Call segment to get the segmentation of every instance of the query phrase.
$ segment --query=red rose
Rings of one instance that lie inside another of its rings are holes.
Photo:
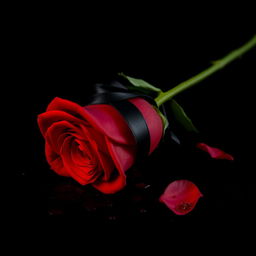
[[[58,174],[64,176],[72,177],[82,185],[91,184],[97,189],[104,193],[115,193],[124,187],[126,183],[126,177],[125,172],[134,164],[136,156],[136,145],[135,140],[131,131],[123,117],[113,106],[104,104],[92,105],[82,107],[77,104],[67,100],[56,98],[49,104],[46,112],[38,116],[38,121],[39,127],[45,139],[45,146],[46,158],[52,169]],[[153,152],[161,140],[163,129],[162,120],[153,107],[146,101],[141,98],[128,99],[142,114],[147,124],[150,137],[150,150],[149,154]]]

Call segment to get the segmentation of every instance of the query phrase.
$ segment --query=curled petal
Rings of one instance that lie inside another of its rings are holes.
[[[115,166],[113,161],[109,154],[109,152],[106,144],[104,135],[100,134],[96,132],[91,128],[88,127],[86,130],[84,127],[81,127],[87,135],[88,138],[90,139],[91,145],[94,149],[95,152],[102,167],[104,171],[104,175],[103,180],[109,180],[110,176],[113,171]],[[97,143],[92,139],[94,138],[97,142]]]
[[[217,148],[211,147],[204,143],[197,143],[196,146],[198,148],[208,153],[209,153],[210,156],[215,159],[219,159],[234,160],[234,157],[231,155]]]
[[[200,197],[202,197],[203,196],[196,185],[193,183],[187,180],[178,180],[169,184],[160,198],[160,202],[162,202],[177,215],[184,215],[188,213],[193,210]]]
[[[111,179],[107,181],[102,180],[95,183],[92,185],[100,191],[106,194],[112,194],[117,192],[124,188],[126,184],[126,178],[125,171],[134,163],[135,157],[135,153],[132,151],[135,149],[128,147],[121,147],[117,145],[114,145],[110,140],[106,138],[106,142],[112,159],[116,167],[116,171],[114,178]]]
[[[126,183],[126,176],[123,174],[118,173],[114,178],[109,180],[110,181],[99,180],[92,184],[92,186],[103,193],[108,194],[113,194],[119,191],[125,187]]]
[[[86,163],[86,160],[85,162],[85,166],[80,166],[74,163],[74,158],[76,158],[74,148],[78,147],[77,146],[76,143],[72,137],[67,137],[64,141],[61,150],[60,154],[63,161],[63,164],[66,169],[72,178],[74,179],[82,185],[85,185],[94,182],[101,174],[101,173],[98,169],[97,163]],[[73,151],[73,156],[72,154]],[[85,157],[84,160],[86,159]]]
[[[62,159],[60,155],[53,151],[51,146],[50,146],[48,142],[46,142],[45,147],[45,152],[46,158],[48,162],[51,167],[51,169],[55,171],[58,175],[69,177],[70,175],[67,169],[64,167]]]
[[[56,110],[57,111],[51,111],[43,113],[38,116],[38,124],[41,132],[44,137],[46,136],[46,133],[48,129],[49,128],[55,123],[57,122],[64,121],[71,123],[82,124],[86,125],[86,122],[75,117],[65,112]]]
[[[66,121],[61,121],[53,123],[49,128],[48,128],[46,133],[45,134],[46,139],[54,151],[59,154],[60,149],[65,138],[71,135],[79,139],[83,139],[83,137],[81,135],[81,131],[75,126],[73,124]]]

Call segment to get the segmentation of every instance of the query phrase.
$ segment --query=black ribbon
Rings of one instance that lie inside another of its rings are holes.
[[[153,98],[147,95],[134,91],[129,90],[123,85],[116,81],[114,81],[108,84],[96,84],[93,89],[94,90],[92,94],[87,101],[87,105],[98,104],[107,104],[111,105],[116,108],[119,112],[124,118],[132,133],[134,137],[136,142],[137,148],[136,161],[140,160],[148,155],[150,150],[150,136],[147,124],[142,114],[137,107],[127,100],[129,99],[139,97],[145,99],[151,104],[157,106]]]

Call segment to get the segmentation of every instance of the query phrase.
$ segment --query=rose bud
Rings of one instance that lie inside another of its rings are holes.
[[[177,215],[184,215],[188,213],[193,210],[199,199],[199,198],[203,196],[195,184],[187,180],[178,180],[169,184],[162,195],[161,196],[159,200],[162,202]]]
[[[111,105],[103,104],[88,105],[84,107],[70,101],[59,98],[55,98],[49,105],[45,113],[38,115],[38,125],[45,139],[45,148],[46,158],[51,168],[58,174],[64,176],[71,177],[83,185],[90,184],[103,193],[114,193],[122,189],[126,184],[126,172],[135,162],[137,151],[137,145],[133,134],[126,121],[117,109]],[[152,105],[142,98],[133,98],[128,100],[142,115],[146,123],[149,135],[150,143],[147,155],[151,154],[158,145],[161,139],[163,131],[163,125],[160,117]]]

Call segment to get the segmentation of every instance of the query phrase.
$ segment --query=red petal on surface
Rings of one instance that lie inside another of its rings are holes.
[[[160,117],[151,104],[150,104],[145,100],[141,98],[135,98],[128,100],[132,103],[139,109],[143,116],[147,124],[149,130],[150,136],[150,154],[153,152],[158,145],[162,137],[163,129],[163,125],[162,121]]]
[[[66,112],[74,116],[79,118],[84,121],[86,120],[89,124],[99,131],[118,143],[127,144],[135,144],[135,141],[131,132],[123,117],[121,115],[113,106],[102,104],[94,105],[90,105],[85,107],[81,107],[81,106],[73,102],[56,97],[50,104],[46,110],[50,112],[56,110]]]
[[[219,159],[234,160],[234,157],[231,155],[217,148],[211,147],[204,143],[197,143],[196,146],[198,148],[208,153],[209,153],[210,156],[215,159]]]
[[[178,180],[169,184],[168,186],[160,198],[161,203],[162,202],[177,215],[184,215],[188,213],[193,210],[200,197],[202,197],[202,195],[197,186],[193,183],[187,180]]]

